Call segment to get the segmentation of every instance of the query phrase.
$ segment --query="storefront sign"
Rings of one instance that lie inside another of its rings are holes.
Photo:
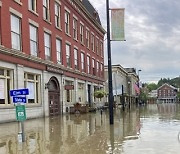
[[[65,90],[73,90],[74,89],[74,85],[65,85]]]
[[[63,74],[63,71],[60,69],[55,68],[47,66],[46,70],[50,72],[58,73],[59,74]]]

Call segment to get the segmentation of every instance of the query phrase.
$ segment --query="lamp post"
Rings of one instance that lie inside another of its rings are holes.
[[[129,79],[128,83],[128,87],[129,99],[128,98],[129,102],[129,108],[130,110],[131,97],[131,92],[130,88],[131,84],[130,86],[131,82]]]
[[[107,44],[108,60],[108,77],[109,93],[109,100],[108,98],[109,104],[109,112],[110,124],[113,124],[114,123],[113,112],[113,104],[114,100],[113,96],[112,77],[112,71],[111,56],[111,47],[110,32],[110,27],[109,12],[109,0],[106,0],[106,5],[107,21]]]
[[[143,71],[140,69],[138,71],[138,87],[140,92],[140,81],[139,72]],[[138,104],[139,102],[140,97],[140,93],[139,91],[138,100]]]

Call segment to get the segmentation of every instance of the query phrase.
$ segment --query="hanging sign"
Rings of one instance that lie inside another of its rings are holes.
[[[111,38],[113,42],[113,40],[116,41],[123,41],[125,40],[124,31],[124,8],[119,9],[119,8],[117,9],[111,9]]]

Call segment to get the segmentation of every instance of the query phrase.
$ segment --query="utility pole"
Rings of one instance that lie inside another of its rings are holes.
[[[109,100],[109,112],[110,124],[114,124],[113,106],[114,101],[113,96],[112,78],[112,71],[111,56],[111,47],[110,32],[110,27],[109,12],[109,0],[106,0],[106,4],[107,18],[107,44],[108,60],[108,80],[109,84],[108,82],[109,88],[109,97],[108,102]]]

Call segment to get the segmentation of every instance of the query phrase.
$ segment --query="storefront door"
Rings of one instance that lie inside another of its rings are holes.
[[[55,116],[60,114],[61,113],[60,110],[61,112],[60,103],[60,93],[59,84],[56,78],[54,77],[50,79],[49,84],[49,89],[48,93],[49,97],[49,115],[51,116]]]

